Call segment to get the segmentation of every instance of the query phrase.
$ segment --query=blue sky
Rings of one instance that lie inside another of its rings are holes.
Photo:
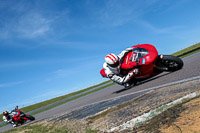
[[[134,45],[144,43],[149,43],[156,46],[160,54],[170,54],[189,46],[199,42],[200,28],[200,12],[199,8],[200,0],[41,0],[0,0],[0,88],[1,92],[0,103],[0,111],[8,110],[14,108],[16,104],[22,107],[72,92],[97,84],[106,80],[100,76],[99,71],[102,67],[105,55],[109,53],[114,53],[118,54],[123,50]]]

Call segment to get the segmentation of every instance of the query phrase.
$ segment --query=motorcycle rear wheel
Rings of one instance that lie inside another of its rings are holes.
[[[29,118],[28,119],[32,121],[35,120],[35,117],[29,115],[25,117]]]
[[[162,59],[160,61],[162,62],[159,62],[163,65],[159,66],[163,71],[166,71],[171,72],[179,70],[183,67],[184,63],[183,63],[182,59],[181,59],[178,57],[170,55],[164,55]]]

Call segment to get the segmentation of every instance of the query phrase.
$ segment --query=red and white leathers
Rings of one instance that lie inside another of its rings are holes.
[[[120,73],[121,67],[120,69],[121,65],[120,63],[124,56],[131,51],[132,51],[133,48],[131,47],[132,48],[128,48],[124,50],[118,55],[117,56],[119,61],[119,65],[117,67],[113,67],[109,66],[106,62],[103,64],[103,67],[106,77],[110,78],[112,80],[117,83],[122,85],[128,82],[134,75],[135,74],[139,73],[138,72],[138,69],[135,69],[127,74],[126,76],[122,76]],[[102,72],[101,73],[102,75]]]
[[[11,119],[10,115],[7,116],[9,117],[3,116],[3,120],[8,123],[10,123],[12,121],[12,117]]]
[[[7,113],[9,114],[7,116],[3,116],[3,118],[4,122],[9,123],[13,125],[13,127],[16,127],[17,126],[17,122],[14,122],[13,118],[12,118],[15,114],[16,116],[16,110],[15,109],[13,110]]]

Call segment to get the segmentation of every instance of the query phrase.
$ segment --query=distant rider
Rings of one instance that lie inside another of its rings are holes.
[[[124,50],[118,55],[116,55],[112,53],[105,56],[105,63],[103,64],[103,68],[100,72],[100,74],[104,77],[110,78],[113,81],[121,85],[124,85],[125,88],[129,88],[130,86],[131,85],[127,82],[135,75],[138,74],[138,69],[134,69],[131,71],[126,75],[125,76],[120,73],[121,71],[121,64],[124,58],[127,54],[133,50],[133,47],[129,48],[128,48]]]
[[[3,112],[3,120],[7,123],[13,124],[12,125],[14,128],[17,127],[18,122],[15,122],[13,118],[12,118],[14,114],[15,116],[15,112],[17,111],[17,108],[16,108],[11,111],[10,112],[6,111]]]

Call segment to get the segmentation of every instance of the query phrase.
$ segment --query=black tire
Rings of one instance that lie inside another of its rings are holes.
[[[165,71],[170,71],[171,72],[179,70],[183,67],[184,63],[183,63],[182,59],[181,59],[178,57],[170,55],[164,55],[162,59],[161,58],[162,69]]]
[[[35,120],[35,117],[29,115],[25,116],[30,120],[32,121]]]
[[[135,86],[137,83],[137,78],[136,80],[133,76],[130,80],[129,82],[128,80],[128,84],[132,85],[130,86]]]

